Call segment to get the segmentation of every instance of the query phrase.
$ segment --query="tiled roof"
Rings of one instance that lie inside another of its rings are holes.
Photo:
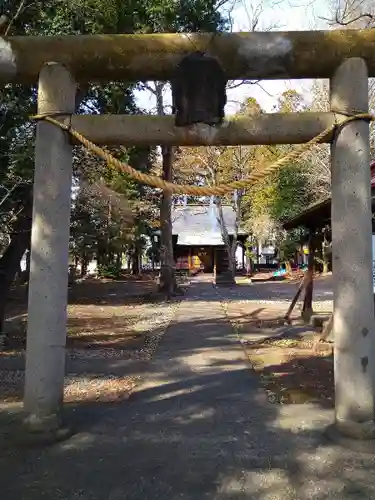
[[[172,235],[178,235],[181,242],[200,237],[200,244],[202,244],[203,239],[208,242],[213,241],[221,240],[221,232],[218,220],[218,214],[216,205],[213,204],[209,205],[198,205],[176,206],[172,207]],[[235,225],[235,210],[230,206],[223,206],[223,213],[226,226],[229,235],[233,234]],[[238,232],[244,234],[244,230]]]

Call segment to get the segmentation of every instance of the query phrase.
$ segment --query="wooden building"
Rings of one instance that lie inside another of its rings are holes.
[[[312,205],[296,216],[284,222],[283,226],[285,230],[302,229],[306,229],[310,236],[313,235],[314,243],[314,251],[319,250],[322,254],[327,235],[330,240],[331,224],[331,198],[328,198]],[[372,209],[373,214],[375,214],[375,160],[370,164],[371,172]],[[372,233],[375,234],[375,220],[373,215],[372,226]],[[331,268],[332,262],[330,257],[329,268]],[[308,236],[306,233],[306,239]]]
[[[172,227],[174,256],[176,269],[189,271],[200,270],[204,272],[218,274],[226,274],[229,268],[227,254],[222,237],[218,216],[217,207],[213,202],[208,205],[178,205],[173,207],[172,212]],[[223,206],[224,223],[231,241],[235,230],[236,215],[234,209],[230,206]],[[238,243],[243,247],[247,236],[246,231],[238,230]]]

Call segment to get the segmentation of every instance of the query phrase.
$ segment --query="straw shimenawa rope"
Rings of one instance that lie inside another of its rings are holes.
[[[341,112],[336,113],[348,117],[339,124],[336,123],[326,129],[309,141],[292,151],[282,158],[261,169],[254,169],[247,178],[230,182],[225,184],[220,184],[213,187],[176,184],[165,181],[159,177],[143,173],[120,161],[112,155],[90,141],[70,126],[57,120],[51,116],[45,115],[37,115],[32,117],[33,119],[46,121],[66,131],[85,147],[89,151],[95,154],[106,162],[108,166],[125,173],[135,180],[141,183],[177,194],[183,194],[199,196],[210,196],[214,195],[221,196],[231,192],[237,189],[242,189],[250,187],[272,172],[295,161],[314,146],[320,143],[325,137],[333,132],[338,126],[342,126],[354,120],[363,120],[374,121],[374,116],[368,113],[363,113],[353,114]]]

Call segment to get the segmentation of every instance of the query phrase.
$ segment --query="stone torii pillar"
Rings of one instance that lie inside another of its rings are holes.
[[[375,437],[374,412],[375,330],[372,279],[372,213],[371,206],[369,124],[364,120],[356,120],[338,128],[332,146],[332,264],[334,287],[334,305],[333,328],[334,332],[335,412],[335,425],[333,429],[336,434],[349,438],[370,439]],[[350,58],[340,65],[331,80],[331,110],[346,113],[366,112],[368,108],[368,73],[365,61],[359,58]]]
[[[32,430],[43,432],[54,432],[59,429],[63,397],[65,367],[69,242],[71,199],[72,165],[72,148],[68,134],[57,127],[46,122],[38,122],[37,127],[35,159],[34,195],[31,244],[31,260],[29,294],[24,407],[28,415],[26,422]],[[38,113],[43,114],[63,113],[70,114],[75,112],[76,85],[67,69],[62,65],[52,62],[45,65],[40,72],[38,95]]]

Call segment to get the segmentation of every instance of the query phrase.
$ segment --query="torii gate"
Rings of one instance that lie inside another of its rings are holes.
[[[349,437],[374,438],[374,395],[375,349],[374,307],[372,290],[371,209],[369,158],[369,123],[362,119],[340,126],[348,113],[368,112],[368,77],[375,77],[375,30],[346,30],[335,31],[235,33],[214,35],[202,34],[112,35],[0,38],[0,82],[34,83],[39,80],[38,113],[59,116],[60,120],[72,126],[94,143],[132,145],[281,144],[301,143],[311,139],[329,126],[337,124],[335,133],[324,140],[332,143],[332,197],[335,357],[335,429]],[[37,127],[27,345],[25,397],[24,402],[30,429],[51,430],[59,429],[63,397],[67,308],[68,256],[72,168],[72,145],[68,134],[52,124],[41,121]],[[75,116],[76,82],[123,80],[169,80],[181,58],[194,50],[207,51],[220,60],[228,79],[331,78],[331,112],[321,113],[268,114],[227,123],[220,127],[175,128],[171,117],[139,116]]]

